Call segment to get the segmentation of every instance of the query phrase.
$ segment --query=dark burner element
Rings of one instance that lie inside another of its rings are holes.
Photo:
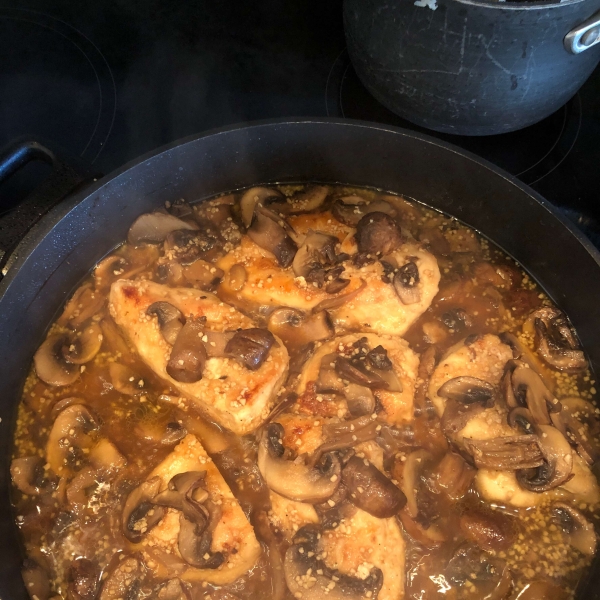
[[[0,86],[2,90],[3,138],[7,140],[25,135],[51,140],[73,155],[80,157],[91,165],[97,159],[111,133],[116,109],[116,88],[110,67],[99,49],[79,30],[60,20],[40,12],[22,9],[0,8],[0,56],[4,57],[0,75]]]
[[[332,116],[381,122],[427,134],[454,144],[474,153],[503,168],[526,183],[531,185],[543,179],[563,162],[575,145],[581,126],[581,102],[578,95],[558,111],[542,121],[523,130],[495,136],[469,137],[444,134],[419,127],[391,112],[377,101],[364,87],[357,76],[351,64],[346,49],[337,58],[330,71],[326,88],[326,107],[328,116]]]

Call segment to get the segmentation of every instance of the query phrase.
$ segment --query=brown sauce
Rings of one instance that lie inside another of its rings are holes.
[[[216,599],[293,598],[282,577],[282,558],[291,543],[273,520],[269,490],[257,466],[258,430],[239,437],[210,422],[194,406],[170,401],[182,394],[143,360],[110,313],[106,301],[112,282],[120,278],[154,281],[175,288],[190,288],[213,293],[254,320],[254,327],[266,329],[270,311],[248,301],[234,301],[235,273],[221,268],[225,254],[234,252],[245,229],[239,207],[240,193],[203,204],[199,212],[182,203],[168,209],[187,223],[199,223],[219,241],[214,245],[188,240],[171,246],[161,241],[124,243],[84,282],[48,335],[73,335],[95,324],[102,343],[89,361],[69,365],[73,383],[50,386],[31,368],[23,393],[15,434],[14,458],[38,457],[37,470],[29,477],[30,493],[17,483],[12,500],[27,554],[26,580],[37,599],[104,600],[115,597]],[[387,202],[403,239],[434,256],[440,271],[439,289],[432,301],[402,336],[421,360],[413,413],[406,421],[389,424],[390,409],[377,400],[373,417],[384,429],[368,438],[381,447],[384,483],[401,489],[408,470],[417,466],[414,485],[417,514],[411,515],[404,504],[392,517],[405,541],[404,584],[396,598],[418,599],[515,598],[525,588],[522,598],[570,597],[591,560],[596,544],[578,534],[588,525],[592,532],[598,518],[596,498],[555,488],[533,507],[486,499],[476,485],[474,459],[465,448],[444,434],[427,386],[431,371],[444,355],[487,334],[513,333],[534,358],[534,367],[558,399],[575,396],[595,413],[596,382],[586,366],[559,370],[549,365],[538,351],[541,324],[530,319],[531,314],[552,304],[532,279],[504,253],[460,223],[417,204],[371,190],[331,186],[313,212],[331,211],[340,198],[360,196],[363,202]],[[204,446],[248,517],[262,548],[261,556],[247,573],[228,584],[178,582],[178,571],[160,575],[132,546],[122,533],[121,516],[126,498],[170,454],[186,433],[195,435]],[[58,414],[70,405],[86,406],[93,422],[77,421],[87,435],[85,448],[62,448],[68,468],[61,476],[53,472],[48,454],[49,437]],[[321,393],[310,382],[297,398],[291,397],[282,414],[343,422],[353,420],[339,394]],[[285,341],[290,355],[290,373],[277,398],[298,390],[298,375],[312,354],[297,337]],[[114,596],[109,594],[107,581],[118,566],[134,555],[140,572]],[[90,453],[100,440],[109,440],[119,456],[108,456],[104,470],[94,470]],[[329,297],[337,298],[357,287],[345,282],[343,268],[315,286],[321,292],[330,280],[337,283]],[[285,431],[283,443],[292,459],[306,432],[299,425]],[[314,200],[314,187],[282,186],[291,207],[302,192]],[[333,451],[345,470],[355,450],[347,444]],[[133,375],[122,379],[120,392],[115,386],[114,364],[126,367]],[[588,421],[582,425],[594,451],[597,425]],[[571,358],[577,348],[558,348],[556,337],[550,350]],[[356,326],[335,325],[335,336],[356,332]],[[577,523],[557,502],[573,508],[585,524]],[[500,383],[495,383],[495,403],[504,407]],[[296,224],[301,217],[280,213],[280,218]],[[364,265],[382,260],[382,255],[364,257]],[[567,435],[574,456],[580,449],[574,438]],[[365,589],[354,597],[377,597],[376,593]],[[355,508],[358,500],[347,497],[341,503]],[[358,261],[350,256],[338,260],[342,266]],[[351,362],[355,346],[341,353]],[[322,507],[317,512],[324,523],[328,512]],[[424,362],[427,355],[434,361],[427,372]],[[76,353],[76,336],[70,350]]]

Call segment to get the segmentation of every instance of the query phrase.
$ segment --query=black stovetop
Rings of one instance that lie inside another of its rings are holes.
[[[367,93],[354,73],[346,52],[341,18],[342,0],[282,2],[275,0],[230,0],[226,1],[190,0],[185,2],[114,0],[85,3],[66,0],[26,0],[0,5],[0,146],[20,137],[36,138],[63,149],[95,171],[107,173],[139,155],[171,141],[212,128],[250,120],[291,116],[332,116],[376,121],[423,131],[385,109]],[[430,133],[484,157],[528,183],[586,229],[595,242],[600,243],[600,209],[595,202],[600,181],[596,164],[600,154],[600,72],[598,68],[577,95],[563,108],[540,123],[518,132],[496,136],[472,138]],[[0,189],[0,213],[10,210],[22,192],[23,178]],[[44,174],[33,169],[25,178],[29,184]]]

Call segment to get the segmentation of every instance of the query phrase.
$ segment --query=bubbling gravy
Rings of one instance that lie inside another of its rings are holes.
[[[70,298],[34,357],[19,408],[11,469],[15,515],[25,548],[23,578],[32,600],[139,600],[360,599],[570,599],[596,552],[600,491],[595,474],[600,453],[596,382],[570,323],[526,273],[498,248],[461,223],[403,198],[368,189],[315,185],[257,187],[192,205],[182,199],[136,219],[125,242],[99,263]]]

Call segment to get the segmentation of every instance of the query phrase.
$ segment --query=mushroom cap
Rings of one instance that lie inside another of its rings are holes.
[[[130,227],[127,238],[128,242],[135,246],[145,243],[150,243],[154,244],[163,242],[170,233],[177,230],[197,230],[198,226],[178,218],[165,212],[157,211],[150,213],[145,213],[139,216]]]
[[[323,502],[331,497],[339,485],[341,478],[341,466],[337,457],[333,454],[325,455],[319,465],[316,467],[283,458],[283,447],[280,440],[284,428],[278,423],[271,423],[264,429],[259,443],[258,454],[258,467],[269,488],[282,496],[295,501],[312,503]]]
[[[399,248],[403,242],[403,238],[399,227],[392,217],[385,213],[379,211],[375,211],[363,216],[357,224],[355,235],[359,253],[365,253],[374,256],[384,256],[390,254]]]
[[[333,336],[335,332],[330,317],[326,311],[319,311],[315,313],[306,314],[298,309],[283,307],[275,310],[270,314],[268,321],[268,329],[275,335],[282,340],[287,347],[301,347],[312,342],[328,339]]]

